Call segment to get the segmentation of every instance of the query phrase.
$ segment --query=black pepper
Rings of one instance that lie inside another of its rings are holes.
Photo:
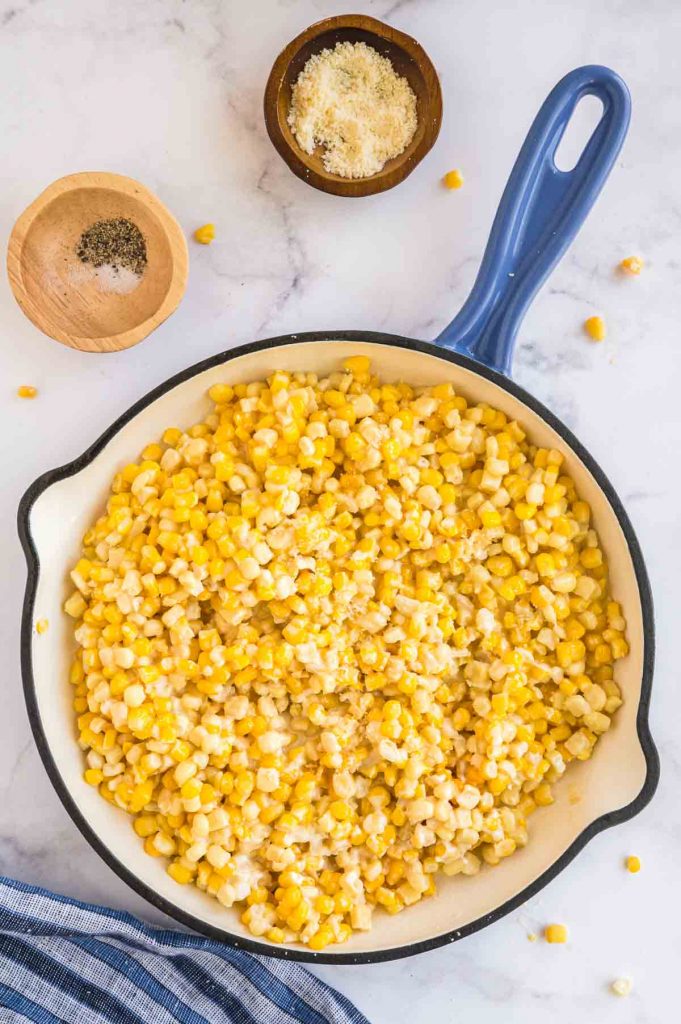
[[[97,221],[83,232],[76,247],[77,256],[82,262],[91,264],[96,268],[109,264],[115,271],[123,268],[141,276],[147,264],[146,242],[140,229],[130,220],[123,218]]]

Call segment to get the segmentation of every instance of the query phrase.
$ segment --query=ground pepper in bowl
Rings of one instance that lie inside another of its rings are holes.
[[[139,228],[131,221],[124,217],[97,221],[84,231],[80,237],[76,249],[78,257],[82,262],[97,268],[108,265],[115,271],[122,269],[130,271],[138,276],[142,276],[147,264],[147,254],[145,238]]]

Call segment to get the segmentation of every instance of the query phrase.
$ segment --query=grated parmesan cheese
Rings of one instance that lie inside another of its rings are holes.
[[[323,161],[326,171],[347,178],[367,177],[379,172],[387,161],[401,154],[413,139],[417,126],[416,97],[406,78],[397,74],[391,62],[365,43],[339,42],[333,50],[325,49],[309,59],[293,87],[288,122],[301,148],[310,155],[318,144],[324,148]]]

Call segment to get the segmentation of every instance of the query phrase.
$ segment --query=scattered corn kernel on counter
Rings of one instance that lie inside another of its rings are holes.
[[[365,356],[355,356],[328,378],[279,372],[247,385],[211,387],[214,410],[186,433],[171,427],[114,478],[106,511],[85,535],[66,610],[76,621],[77,650],[71,676],[86,778],[110,803],[128,812],[148,854],[165,860],[168,873],[180,884],[194,883],[227,906],[239,904],[248,930],[273,942],[302,942],[317,951],[370,927],[375,910],[397,913],[436,891],[437,873],[469,875],[497,863],[528,842],[528,819],[536,807],[552,802],[552,787],[573,760],[588,760],[622,700],[612,667],[628,650],[621,608],[608,592],[608,570],[586,505],[562,470],[562,454],[534,446],[519,424],[486,404],[469,404],[448,384],[416,389],[404,383],[378,383]]]

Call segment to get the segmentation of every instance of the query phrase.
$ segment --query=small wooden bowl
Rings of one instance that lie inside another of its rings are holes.
[[[184,293],[188,274],[188,255],[185,237],[178,223],[162,203],[140,183],[125,176],[104,172],[82,172],[56,180],[18,218],[9,240],[7,258],[8,275],[15,298],[28,318],[47,335],[67,346],[90,352],[109,352],[129,348],[145,338],[175,311]],[[80,262],[76,250],[82,232],[99,220],[126,218],[138,226],[146,241],[147,264],[138,284],[125,293],[107,287],[91,265]]]
[[[294,174],[314,187],[331,194],[353,197],[375,194],[391,188],[406,178],[432,147],[439,133],[442,116],[442,96],[437,73],[426,52],[413,38],[373,18],[363,15],[344,15],[326,19],[311,26],[289,43],[276,60],[267,83],[264,100],[265,122],[271,141]],[[370,177],[355,179],[345,178],[325,171],[322,150],[319,146],[311,156],[301,149],[287,122],[293,85],[311,56],[344,41],[365,42],[391,61],[397,73],[407,78],[417,98],[418,126],[413,140],[403,153],[386,163],[380,172]]]

